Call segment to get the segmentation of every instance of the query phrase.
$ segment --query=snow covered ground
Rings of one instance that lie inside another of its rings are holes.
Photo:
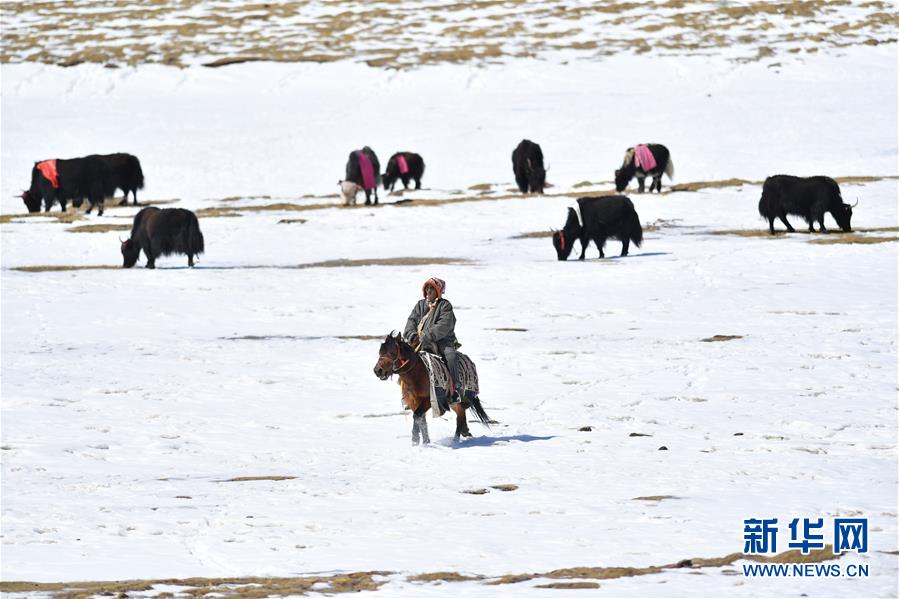
[[[890,44],[738,64],[717,57],[614,56],[602,62],[562,64],[517,59],[502,67],[437,66],[390,74],[358,64],[248,64],[219,69],[60,67],[29,64],[2,65],[2,213],[22,213],[19,194],[34,160],[127,150],[141,157],[148,182],[140,200],[173,199],[186,208],[334,202],[348,151],[368,143],[385,159],[395,150],[418,150],[428,162],[423,189],[404,198],[475,198],[486,182],[495,200],[302,211],[239,211],[239,217],[200,218],[208,251],[192,271],[182,256],[160,260],[157,271],[105,269],[22,272],[15,267],[119,265],[118,232],[72,233],[81,224],[128,224],[136,208],[117,208],[67,224],[43,217],[13,218],[2,227],[2,580],[63,581],[235,576],[283,576],[368,570],[391,571],[379,595],[549,596],[565,591],[538,588],[543,578],[502,585],[410,582],[406,575],[444,570],[495,577],[579,566],[645,567],[742,551],[744,518],[776,517],[782,522],[777,552],[785,550],[791,518],[868,517],[870,551],[837,561],[870,565],[869,578],[747,578],[736,565],[602,580],[595,596],[895,596],[897,585],[897,244],[816,243],[840,237],[717,235],[722,230],[760,230],[757,183],[632,198],[647,230],[644,246],[623,260],[610,240],[605,260],[557,262],[548,238],[514,238],[563,225],[566,207],[581,190],[605,191],[626,146],[655,140],[671,147],[678,183],[736,178],[758,181],[774,173],[896,176],[896,45]],[[397,386],[374,378],[379,337],[402,326],[425,278],[444,277],[459,320],[457,333],[480,370],[484,407],[499,424],[454,447],[451,421],[431,422],[432,448],[409,448],[411,421],[401,413]],[[842,185],[845,199],[859,202],[852,224],[867,236],[895,235],[898,196],[895,178]],[[501,199],[512,185],[509,155],[522,136],[540,142],[551,166],[549,196]],[[453,264],[293,268],[338,259],[450,258]],[[228,480],[241,477],[291,477],[283,480]],[[702,342],[715,335],[740,336],[727,341]]]

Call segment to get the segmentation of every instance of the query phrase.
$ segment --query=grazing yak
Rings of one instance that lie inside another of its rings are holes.
[[[383,176],[382,179],[385,190],[393,191],[397,179],[401,180],[405,189],[408,189],[410,180],[415,180],[415,190],[421,189],[421,179],[425,169],[425,165],[422,158],[419,154],[411,152],[399,152],[392,155],[387,164],[386,171]]]
[[[343,182],[352,182],[359,186],[365,192],[366,198],[365,205],[371,204],[371,195],[374,191],[374,204],[378,204],[377,186],[380,182],[380,166],[377,156],[370,147],[366,146],[359,150],[351,152],[346,166],[345,181],[339,182],[345,203],[350,204],[350,199],[344,187]],[[353,196],[353,203],[355,199],[355,190]]]
[[[631,241],[639,248],[643,240],[643,233],[639,218],[630,199],[625,196],[607,196],[578,198],[576,207],[569,207],[566,222],[562,230],[554,232],[552,239],[559,261],[567,260],[571,252],[575,240],[580,240],[581,250],[579,260],[584,260],[587,246],[591,238],[598,247],[601,259],[605,257],[603,250],[606,239],[610,237],[619,239],[622,243],[621,256],[627,256]]]
[[[800,177],[785,175],[775,175],[767,178],[764,183],[758,209],[761,216],[768,220],[770,234],[774,234],[774,220],[778,217],[790,233],[795,231],[785,217],[789,214],[799,216],[809,224],[809,233],[814,232],[814,222],[818,221],[822,234],[827,232],[823,220],[825,212],[830,212],[840,228],[847,233],[851,231],[852,206],[843,202],[839,186],[835,180],[827,176]]]
[[[663,172],[672,180],[674,175],[674,165],[668,149],[660,144],[642,144],[627,149],[621,168],[615,170],[615,183],[616,191],[622,192],[636,174],[638,181],[638,193],[644,192],[644,180],[647,175],[652,177],[652,182],[650,186],[650,193],[654,188],[657,192],[661,192],[661,181]]]
[[[516,147],[512,154],[513,171],[518,188],[523,193],[529,192],[543,194],[545,185],[546,173],[542,151],[539,145],[525,138]]]
[[[129,192],[133,195],[133,204],[137,206],[137,190],[144,188],[144,177],[139,159],[135,156],[127,153],[116,153],[107,155],[96,155],[106,163],[110,170],[113,189],[122,189],[124,196],[119,205],[126,205]]]
[[[71,200],[76,207],[81,205],[85,197],[91,205],[86,213],[90,213],[94,206],[99,206],[98,215],[102,216],[105,198],[112,195],[114,191],[114,185],[110,169],[106,162],[97,155],[71,159],[52,159],[36,162],[32,170],[30,188],[20,194],[29,212],[39,212],[43,200],[45,211],[49,211],[52,205],[58,201],[62,211],[66,211],[68,201]]]
[[[135,215],[130,238],[121,243],[121,252],[124,259],[123,268],[130,268],[136,263],[142,249],[147,259],[146,268],[155,268],[156,257],[174,254],[186,254],[188,258],[188,267],[194,267],[194,256],[204,252],[204,239],[195,214],[191,211],[179,208],[160,209],[155,207],[145,207]]]

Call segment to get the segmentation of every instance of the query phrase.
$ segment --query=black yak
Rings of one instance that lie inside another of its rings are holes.
[[[799,216],[809,224],[809,232],[814,232],[814,222],[818,221],[822,234],[827,232],[823,220],[825,212],[830,212],[840,228],[847,233],[851,231],[852,206],[843,202],[839,186],[834,179],[824,176],[815,176],[806,178],[787,175],[775,175],[767,178],[764,183],[758,209],[761,216],[769,221],[769,233],[774,234],[774,219],[779,218],[787,228],[788,233],[795,231],[785,217],[789,214]]]
[[[542,151],[539,145],[525,138],[518,145],[512,154],[513,171],[518,188],[523,193],[529,192],[542,194],[545,186],[546,172]]]
[[[425,167],[424,161],[419,154],[411,152],[398,152],[391,156],[387,164],[386,171],[383,175],[382,179],[385,190],[393,191],[397,179],[401,180],[405,189],[408,189],[410,180],[415,180],[415,190],[421,189],[421,179],[423,175]]]
[[[107,155],[97,155],[109,166],[112,182],[112,186],[123,191],[124,196],[119,205],[126,205],[129,192],[133,195],[133,204],[137,206],[137,190],[144,188],[144,177],[139,159],[135,156],[127,153],[115,153]]]
[[[674,175],[674,165],[668,149],[660,144],[642,144],[627,149],[621,168],[615,170],[615,183],[616,191],[620,192],[624,190],[635,175],[638,180],[638,193],[644,192],[644,180],[648,174],[653,178],[650,187],[650,193],[654,190],[661,192],[661,181],[663,172],[672,180]]]
[[[619,239],[622,243],[621,256],[627,256],[631,241],[639,248],[643,240],[643,233],[639,218],[630,199],[625,196],[607,196],[603,197],[586,197],[577,199],[577,207],[568,207],[567,220],[562,230],[554,232],[552,239],[559,261],[567,260],[572,250],[573,242],[579,239],[581,247],[580,260],[584,260],[587,246],[591,238],[598,247],[601,259],[605,257],[603,250],[606,239],[610,237]]]
[[[188,258],[188,267],[194,267],[194,256],[204,252],[204,239],[196,216],[192,211],[179,208],[160,209],[155,207],[145,207],[135,215],[130,238],[122,242],[121,250],[124,260],[123,267],[130,268],[136,263],[142,249],[147,259],[146,268],[155,268],[156,257],[174,254],[186,254]]]
[[[80,206],[84,198],[88,199],[90,206],[87,212],[90,213],[95,205],[99,206],[98,215],[102,216],[105,198],[112,195],[114,191],[110,170],[107,164],[97,156],[88,156],[83,158],[67,159],[52,159],[36,162],[32,170],[30,188],[20,194],[29,212],[39,212],[43,200],[45,211],[49,211],[52,205],[58,201],[62,211],[66,211],[68,201],[72,200],[74,206]]]
[[[340,182],[345,202],[349,203],[351,198],[347,197],[347,191],[351,187],[343,185],[344,181],[354,183],[366,193],[366,205],[371,204],[371,195],[374,190],[374,204],[378,204],[377,186],[381,181],[380,166],[377,156],[370,147],[366,146],[350,153],[346,167],[345,180]],[[353,192],[353,204],[355,197],[355,192]]]

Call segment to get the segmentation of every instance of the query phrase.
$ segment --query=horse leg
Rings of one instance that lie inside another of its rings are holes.
[[[420,441],[420,430],[419,421],[417,416],[413,416],[412,441],[413,446],[419,445]]]
[[[457,404],[454,404],[452,408],[456,415],[457,424],[454,439],[454,443],[458,443],[460,439],[460,436],[468,437],[472,436],[468,428],[465,409],[461,403]]]
[[[422,439],[423,444],[427,445],[430,444],[430,440],[429,436],[428,427],[426,419],[426,412],[417,417],[419,420],[419,426],[421,431]]]

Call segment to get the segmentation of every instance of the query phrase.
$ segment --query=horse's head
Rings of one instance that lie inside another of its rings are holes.
[[[391,333],[385,339],[380,346],[378,359],[374,368],[374,373],[380,380],[385,380],[402,368],[408,360],[403,360],[404,349],[409,347],[402,338],[401,334],[397,333],[395,336]]]

